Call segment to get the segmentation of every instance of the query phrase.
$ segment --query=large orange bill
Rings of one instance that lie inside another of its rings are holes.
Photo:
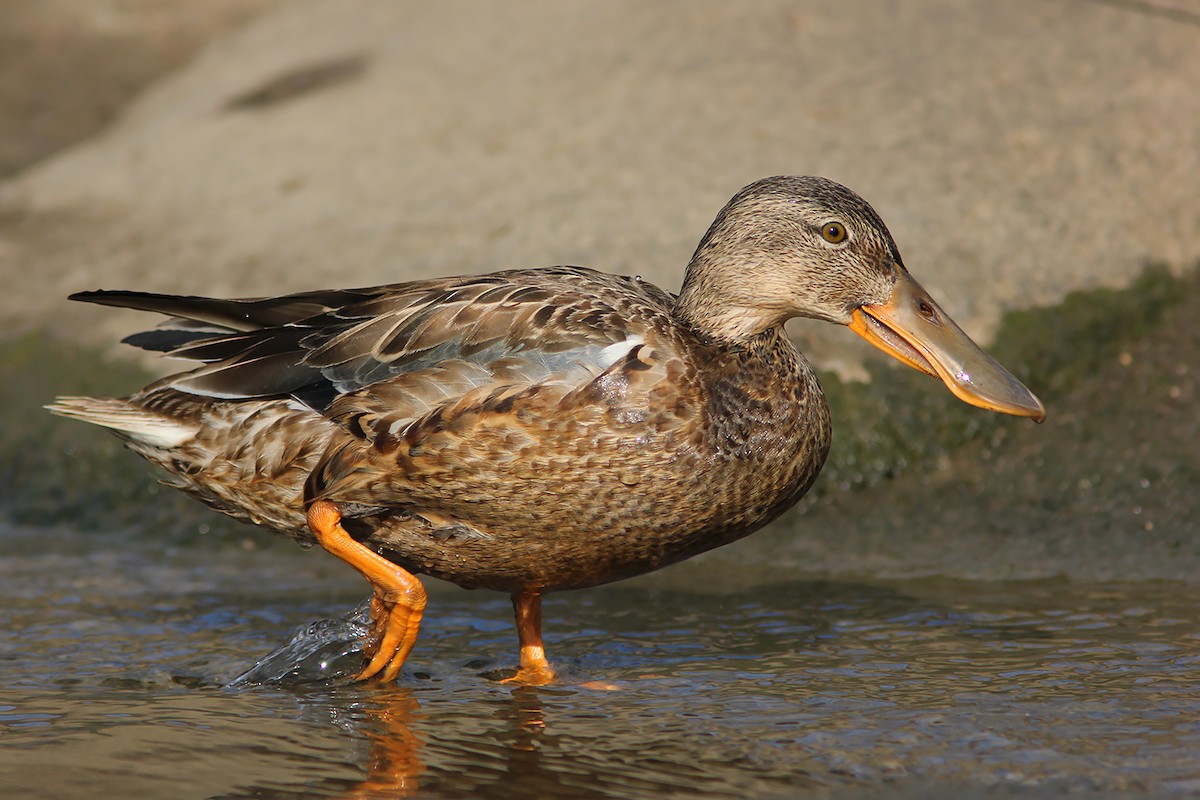
[[[1002,413],[1033,418],[1040,423],[1045,417],[1045,407],[1023,384],[975,344],[933,300],[922,286],[902,271],[889,299],[883,304],[865,305],[854,311],[849,327],[869,342],[909,366],[940,378],[957,397],[970,404]]]

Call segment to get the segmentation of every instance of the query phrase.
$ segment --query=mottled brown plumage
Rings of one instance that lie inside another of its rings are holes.
[[[169,483],[225,513],[304,541],[342,524],[350,536],[406,570],[513,594],[520,604],[547,591],[586,587],[646,572],[745,536],[775,518],[808,491],[831,444],[828,408],[811,367],[782,332],[787,318],[805,316],[846,324],[908,364],[940,376],[963,399],[994,409],[1041,418],[1041,404],[967,340],[908,276],[888,232],[873,210],[850,190],[820,178],[771,178],[745,187],[721,212],[697,248],[678,299],[642,280],[573,267],[526,270],[253,300],[220,300],[126,292],[88,292],[74,299],[166,313],[173,318],[126,341],[200,363],[196,369],[161,380],[127,399],[61,398],[51,410],[111,427],[137,452],[166,469]],[[897,324],[890,317],[900,290],[917,293]],[[329,512],[318,523],[305,514],[315,507]],[[941,350],[969,360],[968,370]]]

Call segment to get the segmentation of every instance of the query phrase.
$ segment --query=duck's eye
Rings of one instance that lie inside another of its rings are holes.
[[[847,237],[847,231],[844,225],[838,222],[828,222],[823,225],[821,231],[823,237],[828,243],[837,244],[843,242]]]

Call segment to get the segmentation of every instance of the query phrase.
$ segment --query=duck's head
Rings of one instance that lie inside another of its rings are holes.
[[[1030,391],[970,339],[907,272],[893,239],[879,216],[861,197],[838,183],[819,177],[773,177],[758,181],[740,190],[718,215],[692,257],[675,313],[703,334],[719,340],[745,340],[800,315],[846,325],[869,342],[909,366],[940,378],[956,396],[968,403],[999,412],[1043,420],[1045,408]]]

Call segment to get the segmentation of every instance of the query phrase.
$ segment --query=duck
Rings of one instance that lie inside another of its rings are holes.
[[[695,250],[677,295],[641,279],[572,266],[509,270],[361,288],[308,291],[272,297],[225,299],[118,290],[83,291],[70,299],[166,315],[162,322],[123,341],[192,364],[124,398],[61,397],[47,407],[52,413],[106,427],[166,474],[163,481],[219,511],[311,546],[313,542],[363,576],[373,591],[359,680],[395,681],[414,646],[428,598],[418,574],[511,595],[520,656],[513,682],[539,686],[557,679],[543,645],[541,602],[545,593],[585,588],[644,574],[741,539],[778,518],[809,490],[826,460],[831,441],[830,411],[813,367],[784,332],[785,322],[800,316],[842,325],[903,364],[939,379],[959,399],[982,409],[1042,421],[1046,408],[1022,383],[974,343],[909,273],[884,222],[864,199],[838,182],[815,176],[775,176],[746,185],[721,209]]]

